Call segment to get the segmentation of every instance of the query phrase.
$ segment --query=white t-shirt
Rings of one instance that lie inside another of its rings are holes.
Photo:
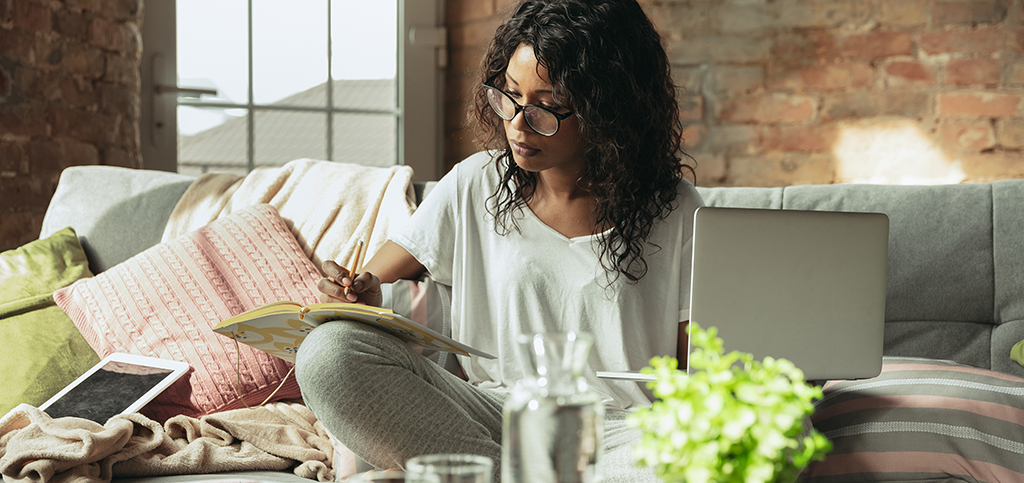
[[[650,405],[650,394],[637,383],[599,379],[595,371],[625,371],[643,368],[654,355],[676,355],[678,322],[688,320],[693,214],[702,203],[693,185],[682,180],[673,213],[654,225],[643,255],[649,271],[634,285],[620,275],[610,287],[598,255],[599,235],[568,238],[550,228],[525,207],[518,217],[520,232],[511,227],[507,235],[498,235],[486,205],[500,180],[489,152],[480,152],[461,162],[437,184],[412,217],[408,225],[390,238],[422,263],[435,281],[452,286],[452,335],[456,340],[497,356],[494,360],[460,357],[459,361],[472,384],[491,389],[507,390],[525,375],[516,340],[519,333],[579,331],[595,335],[585,375],[591,388],[604,395],[607,407],[619,409]]]

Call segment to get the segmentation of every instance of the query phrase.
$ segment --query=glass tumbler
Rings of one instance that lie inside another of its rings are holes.
[[[434,454],[419,456],[409,459],[406,464],[406,481],[414,483],[492,483],[493,461],[485,456],[465,454]]]

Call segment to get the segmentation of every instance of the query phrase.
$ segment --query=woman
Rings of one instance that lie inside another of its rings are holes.
[[[492,457],[499,477],[502,406],[506,392],[523,374],[514,338],[520,333],[576,330],[596,335],[586,379],[607,400],[605,479],[653,478],[653,473],[629,468],[631,433],[622,421],[627,408],[651,403],[641,384],[597,379],[595,371],[639,370],[655,355],[685,355],[688,296],[693,211],[702,203],[692,185],[682,177],[688,167],[680,160],[681,126],[670,70],[659,36],[635,0],[527,0],[516,6],[507,21],[498,28],[484,59],[474,114],[487,152],[468,157],[440,181],[402,232],[394,234],[352,281],[336,263],[325,263],[327,278],[318,284],[323,300],[382,304],[380,284],[427,274],[453,288],[452,337],[497,356],[495,360],[459,357],[468,383],[427,361],[390,336],[354,323],[324,324],[308,336],[297,356],[297,376],[307,402],[326,426],[357,454],[377,467],[399,467],[411,456],[429,453],[474,453]]]

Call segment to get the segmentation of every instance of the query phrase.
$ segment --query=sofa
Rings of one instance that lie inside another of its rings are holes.
[[[836,445],[826,461],[813,463],[801,477],[807,481],[1024,481],[1024,366],[1011,358],[1011,349],[1024,339],[1024,179],[989,183],[933,186],[838,185],[793,186],[781,188],[697,187],[706,205],[753,208],[885,212],[891,219],[883,371],[879,377],[860,381],[829,381],[814,416],[814,424]],[[205,176],[198,179],[171,173],[96,166],[65,169],[44,219],[40,243],[70,226],[77,241],[88,264],[79,279],[128,277],[133,272],[147,272],[153,280],[166,280],[151,265],[179,255],[167,246],[209,224],[218,223],[240,213],[252,217],[251,206],[276,207],[259,215],[279,216],[283,224],[272,230],[289,232],[298,244],[290,249],[305,256],[309,266],[280,255],[282,249],[265,252],[290,264],[279,269],[299,281],[317,278],[316,267],[326,257],[346,260],[355,239],[324,231],[324,224],[338,223],[345,213],[337,210],[296,210],[296,206],[341,204],[346,197],[306,188],[279,189],[293,180],[246,184],[248,180]],[[268,471],[208,474],[124,473],[116,470],[94,479],[182,481],[243,478],[261,481],[302,481],[295,471],[293,465]],[[431,287],[429,280],[406,284],[393,291],[397,311],[410,310],[429,293],[429,312],[422,320],[444,331],[444,287]],[[390,195],[393,211],[411,210],[429,191],[433,183],[413,184],[405,167],[394,168],[378,192]],[[69,316],[88,317],[97,299],[78,294],[69,280],[61,280],[54,297]],[[339,478],[354,471],[351,454],[332,439],[320,480]],[[368,228],[358,219],[347,224],[373,236],[376,243],[403,220],[401,213]],[[327,163],[304,160],[306,168],[289,172],[324,188],[338,185],[308,167]],[[94,298],[116,291],[114,282],[94,283]],[[104,332],[93,333],[85,349],[103,343]],[[97,361],[78,343],[79,361]],[[233,236],[233,224],[208,237]],[[292,393],[282,402],[301,406],[299,395]],[[264,370],[267,360],[242,360]],[[218,411],[237,411],[237,403],[219,406]],[[261,186],[260,196],[245,197],[253,186]],[[454,370],[453,359],[434,359]],[[297,297],[315,301],[315,294],[300,292]],[[246,219],[237,226],[264,226]],[[357,189],[359,183],[348,182],[345,189]],[[190,417],[209,417],[198,412],[193,408]],[[266,372],[283,371],[285,366],[274,366]],[[374,211],[367,219],[386,218]],[[4,442],[0,422],[0,452]]]

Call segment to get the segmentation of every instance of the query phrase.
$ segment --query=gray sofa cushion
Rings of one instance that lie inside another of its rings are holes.
[[[890,216],[890,235],[887,291],[885,355],[947,359],[1024,377],[1024,369],[1009,359],[1009,347],[1024,338],[1024,187],[1024,180],[1009,180],[992,183],[928,186],[856,185],[810,185],[779,188],[697,188],[708,206],[883,212]]]
[[[160,242],[168,219],[177,202],[195,178],[174,173],[103,166],[83,166],[64,169],[43,221],[40,238],[44,238],[67,226],[73,227],[78,234],[89,261],[92,272],[97,274]]]

